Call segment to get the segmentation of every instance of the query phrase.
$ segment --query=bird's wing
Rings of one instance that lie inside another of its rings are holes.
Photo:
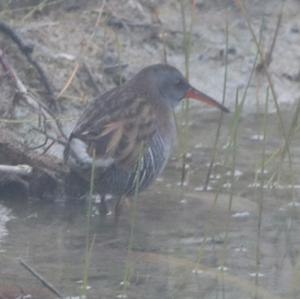
[[[145,149],[149,143],[149,141],[155,132],[157,123],[154,111],[154,107],[145,99],[137,95],[133,92],[124,91],[116,89],[100,97],[93,102],[82,115],[71,135],[70,139],[77,138],[87,144],[87,151],[89,155],[101,160],[112,159],[117,163],[125,168],[133,165],[137,161],[141,151]]]

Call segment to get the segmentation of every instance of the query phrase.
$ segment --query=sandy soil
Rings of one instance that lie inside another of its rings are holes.
[[[26,9],[26,4],[35,1],[15,1],[14,10],[1,10],[2,18],[18,30],[21,36],[33,44],[35,56],[45,69],[54,87],[57,95],[64,87],[77,63],[87,63],[101,92],[126,79],[146,65],[163,61],[165,46],[168,62],[176,66],[184,72],[184,53],[181,15],[178,1],[164,1],[110,0],[103,5],[102,1],[64,1],[63,4],[52,5],[40,10]],[[191,55],[190,60],[190,79],[193,84],[218,99],[222,98],[224,75],[224,59],[226,16],[228,21],[229,31],[228,84],[226,101],[229,106],[233,105],[237,87],[245,87],[256,55],[257,50],[237,1],[195,1]],[[265,52],[270,49],[279,14],[282,11],[282,20],[269,68],[280,104],[292,104],[300,95],[299,79],[300,65],[299,61],[300,45],[300,5],[298,0],[288,0],[282,9],[281,1],[268,0],[266,1],[247,1],[247,10],[257,37],[261,26],[262,46]],[[61,95],[60,100],[68,110],[70,101],[77,107],[90,99],[96,93],[87,82],[86,74],[80,68],[68,89]],[[257,104],[264,102],[267,80],[262,73],[257,72],[249,90],[245,112],[256,112]],[[9,42],[2,38],[3,47],[11,54]],[[187,4],[186,17],[187,25],[191,20],[191,12]],[[39,88],[33,84],[34,75],[26,83],[35,89]],[[126,65],[121,71],[117,68],[109,68],[118,64]],[[26,67],[22,64],[17,65],[23,71]]]

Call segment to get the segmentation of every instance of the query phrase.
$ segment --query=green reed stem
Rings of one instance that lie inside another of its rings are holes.
[[[230,182],[231,182],[229,198],[228,207],[228,211],[225,226],[225,233],[223,250],[221,259],[221,263],[220,263],[223,268],[225,267],[225,262],[228,250],[229,239],[228,235],[231,217],[232,207],[234,192],[235,172],[236,168],[237,152],[238,147],[237,143],[238,135],[238,126],[234,131],[232,135],[232,154],[231,175]],[[235,112],[238,108],[239,102],[239,91],[237,88],[236,93],[235,108]],[[225,298],[224,287],[224,273],[222,270],[222,294],[223,298]]]
[[[292,169],[292,159],[290,151],[290,142],[289,137],[285,129],[285,128],[281,111],[278,101],[277,93],[276,92],[270,72],[269,72],[266,64],[263,64],[262,66],[268,82],[271,92],[274,104],[275,104],[276,112],[278,117],[279,123],[280,128],[283,136],[286,148],[287,155],[288,157],[288,161],[290,169]],[[238,2],[247,24],[249,30],[251,34],[255,44],[261,60],[265,59],[264,58],[264,54],[261,48],[261,46],[257,38],[251,23],[250,18],[246,10],[243,0],[237,0],[237,2]],[[280,168],[277,170],[280,171]]]
[[[265,16],[263,16],[262,19],[259,32],[259,42],[262,49],[264,49],[264,36],[265,20]],[[259,113],[260,109],[259,104],[259,89],[261,88],[262,84],[262,83],[259,77],[257,77],[256,86],[256,113]],[[257,64],[256,69],[257,70],[259,65],[263,63],[262,62],[260,59],[260,62]]]
[[[223,111],[221,111],[216,133],[213,147],[213,151],[211,161],[209,165],[204,185],[204,191],[207,191],[208,186],[213,167],[217,156],[219,139],[220,138],[221,128],[223,121]],[[228,69],[228,55],[229,35],[228,15],[228,11],[226,14],[225,39],[225,59],[224,63],[225,65],[224,76],[223,87],[222,102],[223,106],[225,103],[227,87]]]
[[[185,76],[188,81],[189,77],[190,58],[192,46],[192,35],[194,20],[194,9],[191,10],[191,19],[189,29],[188,27],[186,17],[186,8],[184,0],[178,0],[180,5],[181,19],[182,23],[183,37],[183,43],[185,63]],[[182,113],[183,117],[182,132],[182,141],[181,145],[183,148],[181,173],[181,177],[180,181],[182,186],[183,186],[187,176],[186,157],[188,146],[188,129],[190,121],[189,109],[190,107],[189,101],[184,101],[182,104]]]
[[[259,279],[259,275],[261,260],[260,250],[261,240],[261,230],[262,224],[263,206],[264,192],[265,178],[264,180],[265,172],[265,167],[266,147],[267,125],[268,110],[269,102],[269,89],[267,89],[266,94],[265,104],[265,108],[263,122],[263,137],[262,156],[260,174],[260,188],[259,186],[260,193],[257,201],[258,203],[258,217],[257,230],[256,253],[256,269],[255,284],[256,288],[255,297],[257,299],[258,297],[258,292],[257,292],[259,284],[258,279]]]
[[[1,18],[5,16],[7,14],[22,12],[24,12],[29,11],[30,15],[32,15],[32,13],[30,13],[31,10],[35,10],[38,5],[29,5],[29,6],[13,8],[13,9],[8,7],[10,5],[8,4],[7,4],[7,8],[5,8],[0,12],[0,16]],[[48,7],[54,6],[54,5],[62,3],[65,0],[54,0],[52,1],[44,4],[43,8]]]
[[[93,201],[94,187],[96,168],[95,162],[96,158],[96,153],[95,149],[93,149],[92,156],[93,160],[91,169],[90,186],[88,200],[88,205],[86,219],[87,219],[86,228],[86,241],[85,260],[83,278],[82,289],[85,296],[87,291],[88,283],[88,274],[89,270],[92,251],[94,245],[95,239],[95,235],[91,238],[90,232],[91,226],[91,221],[92,207]]]
[[[236,108],[231,125],[229,136],[229,144],[226,149],[225,151],[224,158],[224,172],[225,172],[225,166],[229,163],[227,163],[230,152],[232,149],[232,140],[234,140],[233,136],[238,127],[240,122],[241,114],[246,99],[249,86],[252,81],[253,75],[255,71],[256,66],[257,62],[258,54],[257,52],[250,74],[243,94],[241,100]],[[212,203],[212,207],[209,212],[212,218],[213,216],[213,212],[217,203],[218,197],[221,191],[222,187],[224,183],[225,175],[226,174],[222,173],[213,204]],[[198,253],[196,261],[196,269],[200,263],[201,263],[205,244],[206,243],[205,241],[201,244],[203,244],[199,250]],[[204,240],[208,240],[207,239],[208,235],[208,228],[206,225],[204,232]]]
[[[136,174],[136,176],[134,180],[135,182],[135,187],[133,201],[133,208],[131,209],[130,228],[130,233],[128,245],[128,250],[127,257],[125,265],[125,269],[123,279],[123,285],[122,290],[124,293],[126,295],[130,282],[133,272],[132,266],[130,262],[130,257],[132,250],[134,241],[134,237],[135,227],[137,215],[137,206],[139,194],[140,183],[141,175],[141,171],[143,167],[144,160],[143,159],[144,149],[144,145],[142,145],[139,156]]]
[[[292,117],[292,120],[289,127],[287,135],[287,140],[285,140],[284,145],[277,151],[280,156],[277,166],[277,168],[274,174],[278,174],[282,168],[283,163],[286,156],[287,155],[290,143],[294,140],[294,137],[297,130],[297,126],[299,118],[300,110],[300,100],[298,100],[295,111]],[[294,173],[292,165],[292,163],[289,163],[289,174],[290,172],[289,178],[290,184],[293,185],[295,184],[295,180]],[[270,178],[273,179],[274,175]],[[293,196],[294,198],[294,193]]]
[[[34,13],[38,11],[39,12],[43,10],[43,9],[49,5],[47,2],[49,1],[51,4],[51,1],[47,0],[45,0],[35,6],[23,17],[22,22],[24,23],[27,19],[31,18],[34,14]]]

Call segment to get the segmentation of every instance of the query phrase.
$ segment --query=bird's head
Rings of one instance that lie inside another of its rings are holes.
[[[218,108],[225,112],[230,112],[226,107],[202,92],[191,86],[187,80],[184,77],[176,68],[166,64],[155,64],[157,65],[152,65],[145,68],[137,74],[135,78],[134,78],[139,86],[148,97],[155,100],[158,99],[166,104],[171,107],[175,107],[182,99],[187,98],[192,98],[203,102],[207,104]]]

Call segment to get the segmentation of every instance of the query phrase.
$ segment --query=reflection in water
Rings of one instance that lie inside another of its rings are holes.
[[[0,204],[0,252],[3,252],[4,250],[1,246],[1,245],[4,241],[8,233],[6,225],[9,220],[13,219],[10,209]]]
[[[117,227],[112,216],[101,218],[96,212],[91,221],[90,234],[94,242],[91,254],[88,284],[90,288],[87,292],[88,298],[115,298],[124,296],[124,282],[125,269],[130,268],[129,283],[126,294],[128,298],[210,298],[225,294],[229,298],[254,298],[256,279],[259,286],[256,290],[259,298],[283,298],[289,295],[296,299],[300,292],[297,278],[299,274],[300,234],[299,202],[291,199],[291,189],[282,188],[264,189],[264,206],[262,220],[260,245],[257,250],[257,235],[258,220],[257,189],[253,185],[256,172],[256,164],[261,154],[260,139],[255,145],[253,138],[247,137],[255,134],[259,127],[259,121],[249,119],[244,121],[245,134],[240,133],[240,143],[235,180],[231,183],[228,170],[218,163],[213,170],[210,191],[204,192],[197,188],[204,182],[208,163],[211,156],[211,148],[193,149],[189,184],[182,189],[176,183],[181,175],[176,160],[171,161],[163,177],[157,184],[141,195],[137,203],[138,210],[131,253],[127,253],[131,218],[130,208],[125,206]],[[25,288],[41,287],[40,283],[18,264],[17,258],[21,257],[66,295],[71,297],[80,296],[85,262],[87,229],[86,205],[84,201],[75,200],[66,202],[62,201],[50,202],[14,200],[5,200],[0,207],[0,281],[12,285],[18,284]],[[215,194],[219,184],[232,183],[234,192],[232,208],[229,213],[230,188],[224,188],[216,201]],[[201,144],[212,144],[210,135],[201,134]],[[270,135],[268,149],[273,150],[275,141]],[[256,268],[258,249],[260,254],[260,269]],[[215,124],[206,124],[206,130],[213,131]],[[284,179],[279,186],[288,186]],[[297,187],[293,192],[298,192]]]

